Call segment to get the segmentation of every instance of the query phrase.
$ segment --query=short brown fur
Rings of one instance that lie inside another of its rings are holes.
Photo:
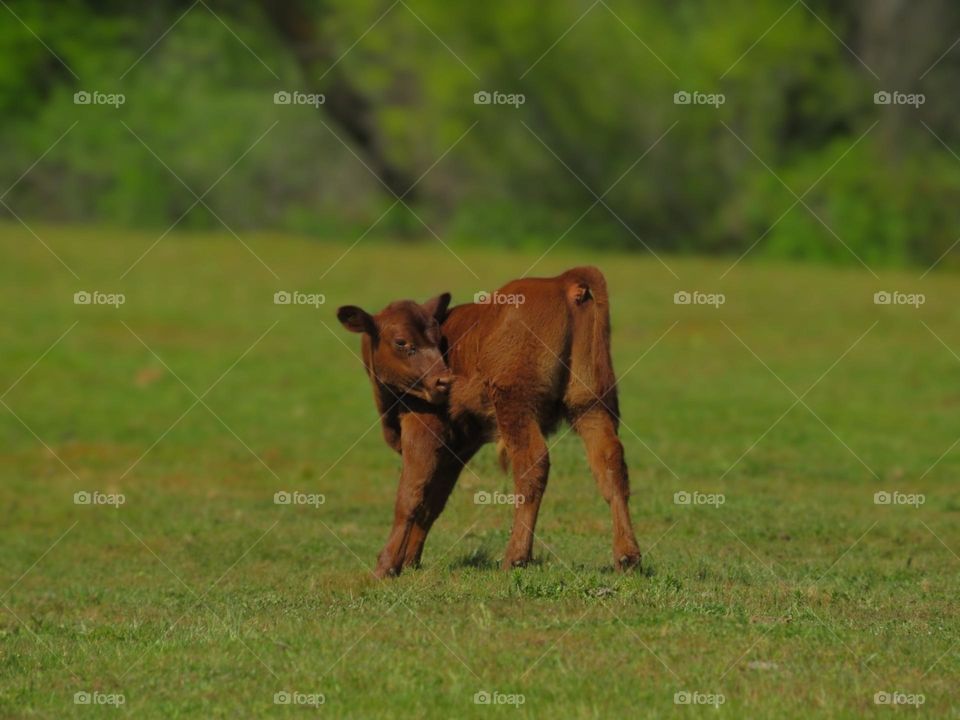
[[[378,559],[377,576],[399,575],[403,567],[419,564],[427,534],[446,503],[463,467],[483,444],[497,440],[503,462],[512,468],[517,502],[511,535],[503,560],[504,568],[526,565],[531,559],[536,521],[549,474],[549,454],[545,438],[565,419],[581,437],[597,486],[612,510],[614,560],[619,570],[637,567],[641,558],[628,511],[629,485],[622,445],[618,437],[619,410],[615,376],[610,355],[610,326],[606,282],[598,268],[578,267],[552,278],[526,278],[513,281],[498,290],[492,303],[461,305],[448,310],[449,293],[420,305],[410,301],[394,302],[374,317],[351,305],[338,309],[338,316],[346,328],[363,334],[363,360],[373,388],[386,442],[403,457],[392,531]],[[523,297],[523,303],[500,304],[496,298]]]

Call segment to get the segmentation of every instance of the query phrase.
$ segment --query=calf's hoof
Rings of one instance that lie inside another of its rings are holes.
[[[378,566],[374,572],[374,576],[379,579],[391,578],[395,578],[400,575],[401,568],[393,566]]]
[[[641,554],[637,552],[635,553],[627,553],[620,555],[616,563],[616,569],[621,572],[624,572],[632,570],[639,570],[641,566]]]
[[[513,558],[505,557],[502,563],[502,570],[508,571],[513,569],[526,567],[530,563],[530,558]]]

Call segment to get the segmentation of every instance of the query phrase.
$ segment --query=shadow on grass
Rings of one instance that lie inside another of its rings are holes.
[[[485,547],[479,547],[462,554],[451,562],[449,566],[451,570],[470,568],[489,571],[500,571],[501,567],[499,559],[495,557],[491,550]],[[535,556],[526,568],[554,568],[571,572],[576,575],[598,573],[605,576],[610,575],[622,575],[610,563],[600,567],[577,564],[571,566],[560,563],[547,563],[543,557]],[[630,574],[651,579],[656,573],[654,566],[648,561],[644,561],[640,569],[630,571]]]
[[[451,570],[458,569],[471,568],[483,570],[493,570],[500,571],[501,567],[501,560],[493,555],[490,549],[483,547],[478,547],[471,551],[466,552],[451,562],[450,567]],[[545,564],[541,558],[536,557],[526,566],[532,568],[537,567],[541,567]]]
[[[498,560],[494,557],[489,548],[479,547],[458,556],[450,565],[450,569],[457,569],[472,568],[484,570],[494,570],[499,569],[500,564]]]

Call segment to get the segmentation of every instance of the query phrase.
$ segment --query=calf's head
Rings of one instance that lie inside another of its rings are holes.
[[[441,340],[440,325],[444,318],[451,298],[450,293],[444,293],[422,304],[411,301],[400,301],[392,303],[374,316],[355,306],[341,306],[337,312],[337,318],[346,329],[364,335],[364,359],[368,371],[376,381],[384,385],[398,396],[406,394],[421,398],[433,404],[441,404],[446,401],[453,378],[443,359],[440,347]]]

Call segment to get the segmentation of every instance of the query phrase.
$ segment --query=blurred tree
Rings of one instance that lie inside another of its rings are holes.
[[[321,35],[322,15],[330,12],[330,8],[322,3],[308,7],[298,0],[280,2],[261,0],[262,9],[301,67],[310,91],[325,94],[324,109],[366,156],[377,176],[388,190],[398,197],[406,195],[411,202],[417,198],[410,177],[389,159],[387,150],[375,121],[370,100],[356,88],[337,66],[337,59],[328,40]]]
[[[661,3],[490,0],[482,4],[453,4],[439,0],[341,0],[270,2],[164,0],[140,6],[116,0],[64,0],[55,11],[28,0],[7,0],[6,21],[0,23],[0,136],[7,151],[0,159],[0,175],[12,188],[3,199],[20,217],[186,227],[270,227],[335,236],[425,234],[421,219],[450,242],[494,242],[549,247],[555,243],[690,252],[758,253],[846,262],[932,263],[957,240],[955,195],[960,187],[960,101],[953,91],[960,76],[960,7],[948,1],[855,0],[734,0],[722,6],[698,0]],[[118,108],[73,104],[78,89],[125,93],[128,102]],[[274,105],[273,92],[297,89],[327,96],[320,108]],[[879,90],[925,94],[922,105],[874,104]],[[478,90],[524,95],[522,105],[474,104]],[[676,92],[723,93],[720,106],[674,103]],[[406,192],[416,217],[393,201]],[[221,177],[202,206],[194,200]]]

